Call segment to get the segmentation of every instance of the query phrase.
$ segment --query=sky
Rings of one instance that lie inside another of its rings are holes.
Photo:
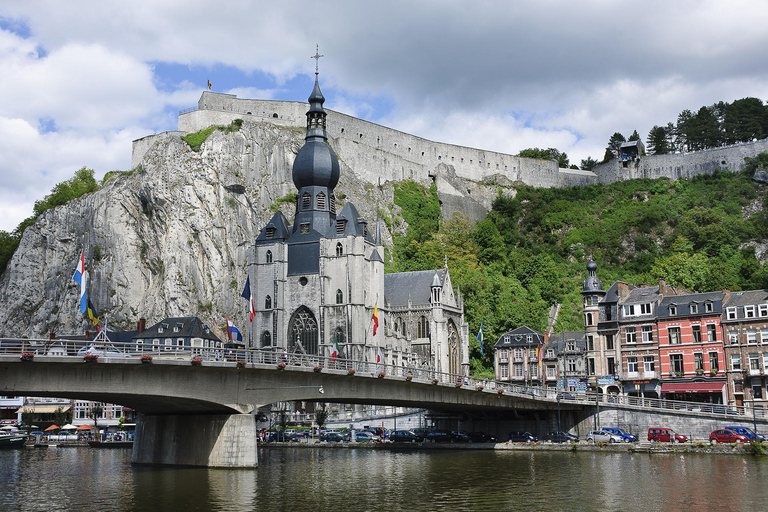
[[[514,154],[525,148],[558,148],[576,164],[588,157],[600,160],[614,131],[628,137],[636,129],[645,142],[652,126],[675,122],[680,111],[751,96],[768,101],[768,62],[763,51],[768,47],[768,1],[648,0],[642,2],[550,0],[392,0],[374,3],[356,0],[284,1],[110,0],[6,0],[0,6],[0,230],[12,231],[55,184],[70,178],[83,166],[93,169],[99,180],[107,171],[131,169],[131,140],[177,127],[178,111],[195,105],[210,79],[213,91],[251,98],[306,101],[313,84],[316,44],[320,53],[320,82],[328,108],[436,141]]]

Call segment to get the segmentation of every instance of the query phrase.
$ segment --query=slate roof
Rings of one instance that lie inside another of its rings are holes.
[[[392,306],[407,306],[410,297],[411,303],[415,305],[428,304],[431,302],[431,287],[436,274],[442,284],[443,282],[444,269],[432,270],[384,274],[384,281],[385,303]]]
[[[715,314],[720,314],[722,311],[722,301],[724,297],[724,292],[709,292],[705,293],[700,293],[684,295],[676,295],[664,297],[659,305],[658,312],[658,317],[678,317],[694,315]],[[703,304],[710,302],[714,305],[712,312],[706,312]],[[697,313],[690,313],[690,305],[695,303],[700,306]],[[677,312],[674,316],[669,314],[669,308],[672,304],[677,306]]]
[[[544,343],[544,335],[541,333],[526,326],[521,326],[501,335],[494,346],[496,348],[517,347],[526,346],[524,347],[534,346],[534,347]],[[529,335],[533,337],[529,344],[527,339]]]
[[[756,305],[768,303],[768,289],[761,289],[759,290],[751,290],[747,291],[731,292],[730,296],[727,300],[725,304],[728,307],[735,307],[749,305]]]
[[[282,212],[279,209],[266,225],[262,229],[255,242],[265,242],[269,243],[280,240],[286,240],[291,234],[291,229],[286,218]],[[275,230],[274,234],[271,238],[267,238],[266,233],[269,228],[274,228]]]
[[[650,286],[648,287],[633,288],[630,292],[626,299],[622,301],[622,305],[633,304],[654,303],[658,301],[661,297],[658,286]]]
[[[608,290],[603,298],[600,302],[608,302],[615,303],[619,301],[619,295],[618,293],[619,283],[626,284],[630,291],[636,287],[634,285],[630,285],[616,280]]]
[[[144,331],[136,335],[133,339],[174,338],[201,338],[216,341],[221,341],[206,324],[205,324],[197,317],[169,317],[148,328]],[[174,332],[175,326],[179,326],[179,330]],[[158,332],[162,326],[164,332]]]

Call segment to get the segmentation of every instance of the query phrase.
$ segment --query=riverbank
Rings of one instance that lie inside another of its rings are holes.
[[[308,443],[260,443],[258,447],[277,448],[312,448],[403,451],[412,450],[481,450],[514,451],[573,452],[638,453],[674,454],[693,453],[727,455],[766,455],[768,443],[762,443],[762,449],[749,444],[722,444],[694,443],[682,444],[660,443],[633,443],[611,444],[576,443],[572,444],[542,443],[384,443],[328,443],[324,442]]]

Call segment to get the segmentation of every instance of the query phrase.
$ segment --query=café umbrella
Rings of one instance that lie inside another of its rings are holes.
[[[75,425],[71,424],[67,424],[60,428],[63,430],[74,430],[78,428]]]
[[[54,424],[45,429],[46,432],[55,430],[59,430],[57,429],[61,428],[56,425]]]
[[[77,427],[77,430],[89,430],[94,428],[93,426],[89,425],[82,425]]]

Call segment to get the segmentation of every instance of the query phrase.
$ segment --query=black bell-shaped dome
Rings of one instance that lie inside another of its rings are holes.
[[[305,187],[313,186],[326,187],[333,190],[339,181],[340,171],[338,160],[335,154],[325,140],[321,138],[315,138],[311,140],[307,140],[294,161],[292,175],[295,186],[299,190]]]
[[[603,284],[600,279],[596,275],[597,265],[591,258],[587,265],[588,275],[587,279],[583,282],[583,292],[596,292],[603,291]]]

